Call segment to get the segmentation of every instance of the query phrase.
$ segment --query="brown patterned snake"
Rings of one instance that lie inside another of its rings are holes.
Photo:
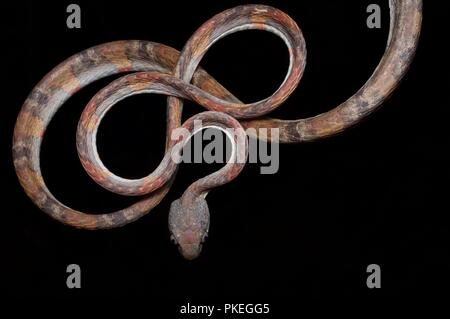
[[[287,121],[260,117],[281,105],[295,89],[302,75],[306,61],[306,48],[302,34],[296,23],[286,14],[275,8],[261,5],[245,5],[230,9],[211,18],[196,31],[180,53],[174,49],[157,43],[135,40],[111,42],[88,49],[69,58],[56,67],[41,80],[27,98],[18,117],[13,138],[13,156],[17,175],[26,193],[39,208],[55,219],[70,226],[87,229],[103,229],[123,226],[145,215],[160,202],[167,193],[174,178],[176,167],[169,155],[180,150],[189,137],[176,140],[171,139],[173,130],[180,127],[183,99],[190,99],[210,110],[199,114],[184,123],[183,127],[191,131],[193,120],[200,119],[207,125],[223,128],[231,127],[242,133],[242,128],[280,128],[280,142],[287,143],[311,141],[333,135],[355,124],[375,110],[394,90],[406,72],[414,55],[421,27],[422,0],[390,0],[391,24],[387,48],[376,70],[363,87],[345,102],[330,111],[311,118]],[[64,205],[50,193],[42,177],[40,167],[40,147],[46,129],[53,116],[68,98],[84,87],[96,80],[113,74],[130,71],[134,72],[115,81],[95,95],[82,114],[77,133],[77,147],[81,161],[88,174],[103,187],[120,194],[145,196],[130,207],[112,213],[96,215],[79,212]],[[121,178],[108,171],[99,158],[96,147],[96,132],[103,116],[117,102],[129,96],[142,93],[168,94],[166,154],[159,167],[147,177],[134,180]],[[228,34],[247,29],[258,29],[270,31],[282,38],[288,47],[290,64],[285,80],[272,96],[256,103],[243,104],[197,65],[212,44]],[[218,171],[193,183],[185,192],[181,198],[172,204],[169,216],[169,225],[173,238],[186,258],[192,259],[198,256],[209,228],[209,214],[205,196],[213,188],[229,182],[239,174],[245,164],[234,161],[233,155],[227,164]],[[234,156],[247,156],[246,139],[235,138],[232,142],[234,146]],[[265,140],[271,138],[257,130],[256,137]]]

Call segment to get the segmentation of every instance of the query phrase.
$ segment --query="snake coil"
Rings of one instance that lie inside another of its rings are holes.
[[[310,118],[295,120],[281,120],[262,117],[281,105],[296,88],[302,76],[306,62],[306,46],[301,30],[287,14],[275,8],[263,5],[243,5],[225,11],[211,18],[194,33],[181,52],[159,43],[135,40],[110,42],[93,47],[74,55],[57,66],[40,81],[28,96],[18,116],[13,136],[13,157],[17,176],[26,193],[39,208],[56,220],[74,227],[86,229],[105,229],[123,226],[145,215],[159,203],[167,193],[174,179],[176,165],[171,160],[169,154],[184,144],[187,140],[171,140],[172,131],[182,126],[193,134],[193,120],[202,120],[207,124],[223,128],[233,128],[245,135],[243,129],[254,128],[252,137],[270,141],[271,137],[258,128],[279,128],[279,143],[294,143],[312,141],[336,134],[357,123],[378,108],[394,90],[405,74],[414,56],[421,28],[422,12],[422,0],[390,0],[391,17],[389,38],[386,50],[378,66],[365,85],[346,101],[332,110]],[[54,115],[65,102],[80,89],[99,79],[122,72],[133,72],[114,81],[94,96],[83,112],[77,131],[77,148],[83,167],[97,183],[113,192],[126,195],[146,195],[130,207],[115,212],[97,215],[80,212],[66,206],[55,198],[48,189],[42,177],[39,157],[42,139],[47,127]],[[157,169],[148,176],[140,179],[126,179],[116,176],[105,167],[98,156],[96,146],[96,131],[103,117],[114,104],[129,96],[142,93],[168,94],[167,116],[166,154]],[[274,33],[284,41],[289,51],[290,63],[286,77],[276,92],[266,99],[250,104],[243,104],[199,66],[202,57],[215,42],[229,34],[247,29],[259,29]],[[172,237],[186,258],[191,259],[197,257],[209,228],[209,211],[204,198],[210,189],[234,180],[245,164],[231,159],[228,164],[216,172],[193,183],[179,199],[172,204],[169,221]],[[198,114],[181,124],[183,99],[191,100],[210,110]],[[235,138],[232,142],[237,155],[246,156],[247,150],[246,139]]]

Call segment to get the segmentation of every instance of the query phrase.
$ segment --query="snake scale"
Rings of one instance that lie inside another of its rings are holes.
[[[262,5],[242,5],[217,14],[201,26],[191,37],[181,52],[162,44],[137,40],[119,41],[98,45],[74,55],[57,66],[36,85],[25,101],[18,116],[13,137],[13,157],[17,176],[27,195],[41,210],[62,223],[82,229],[105,229],[123,226],[145,215],[157,205],[167,193],[174,179],[177,167],[168,154],[179,152],[193,133],[193,122],[200,119],[207,125],[223,128],[232,128],[245,135],[244,129],[255,128],[250,137],[270,141],[271,137],[258,128],[278,128],[280,143],[308,142],[334,135],[357,123],[376,109],[389,97],[405,74],[414,56],[421,28],[422,0],[390,0],[391,17],[389,39],[385,52],[378,66],[365,85],[346,101],[332,110],[310,118],[294,120],[282,120],[262,117],[282,104],[296,88],[302,76],[306,62],[306,46],[301,30],[287,14],[273,7]],[[69,98],[82,88],[97,80],[111,75],[126,72],[126,75],[114,81],[95,95],[83,111],[77,132],[77,148],[81,162],[86,171],[98,184],[116,193],[126,195],[145,195],[134,204],[115,212],[104,214],[90,214],[78,211],[66,206],[55,198],[46,186],[40,170],[40,147],[46,129],[54,115]],[[143,93],[167,94],[167,120],[166,153],[159,167],[148,176],[140,179],[126,179],[116,176],[103,165],[98,155],[96,145],[96,133],[103,116],[117,102],[129,96]],[[241,102],[199,66],[202,57],[215,42],[229,34],[248,29],[266,30],[279,36],[287,45],[290,61],[288,72],[282,84],[272,96],[258,102],[247,104]],[[185,258],[192,259],[199,255],[209,228],[209,212],[205,197],[211,189],[229,182],[239,174],[244,164],[234,160],[238,155],[247,157],[246,136],[232,140],[234,152],[226,165],[219,170],[193,183],[180,198],[172,203],[169,215],[169,226],[172,238]],[[183,99],[192,100],[208,110],[194,116],[181,124]],[[192,132],[190,137],[172,140],[171,133],[180,126]]]

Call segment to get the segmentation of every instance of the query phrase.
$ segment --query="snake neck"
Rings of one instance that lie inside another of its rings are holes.
[[[197,199],[206,197],[207,193],[206,191],[200,191],[202,190],[196,187],[193,187],[195,183],[194,184],[187,188],[185,192],[183,194],[181,198],[181,203],[183,207],[192,207],[197,200]]]

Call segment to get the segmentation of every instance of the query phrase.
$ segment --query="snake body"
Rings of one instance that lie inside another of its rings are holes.
[[[39,208],[56,220],[74,227],[86,229],[105,229],[123,226],[143,216],[156,206],[168,192],[176,172],[176,166],[169,155],[180,151],[193,133],[193,121],[201,120],[206,124],[224,129],[232,128],[241,133],[232,140],[234,155],[222,169],[193,183],[178,201],[173,202],[169,216],[169,226],[173,238],[186,258],[192,259],[198,256],[209,228],[209,212],[205,197],[212,188],[229,182],[239,174],[244,164],[235,160],[238,155],[247,156],[246,138],[242,139],[243,129],[256,128],[247,131],[251,137],[268,141],[272,138],[258,128],[279,128],[281,143],[293,143],[311,141],[334,135],[357,123],[376,109],[394,90],[408,69],[416,49],[421,27],[422,0],[390,0],[391,24],[387,48],[376,70],[363,87],[345,102],[330,111],[311,118],[287,121],[262,117],[282,104],[297,87],[306,65],[306,46],[301,30],[289,16],[280,10],[264,5],[246,5],[233,8],[218,14],[202,25],[191,37],[181,52],[162,44],[138,40],[118,41],[95,46],[72,56],[57,66],[40,81],[26,99],[17,119],[13,140],[13,157],[17,176],[26,193]],[[77,148],[81,162],[86,171],[98,184],[116,193],[127,195],[146,195],[132,206],[115,212],[97,215],[81,212],[66,206],[55,198],[48,189],[41,174],[39,154],[44,133],[53,116],[65,102],[80,89],[101,78],[124,72],[134,72],[117,79],[94,96],[83,112],[77,131]],[[114,104],[129,96],[143,93],[167,94],[167,114],[166,154],[157,169],[147,177],[131,180],[116,176],[105,167],[99,158],[96,147],[96,132],[103,117]],[[261,101],[249,104],[242,103],[198,65],[210,46],[228,34],[249,29],[259,29],[274,33],[283,39],[289,51],[290,65],[284,81],[273,95]],[[189,99],[210,110],[198,114],[181,124],[183,99]],[[172,134],[179,126],[188,129],[190,136],[175,140],[171,139]]]

